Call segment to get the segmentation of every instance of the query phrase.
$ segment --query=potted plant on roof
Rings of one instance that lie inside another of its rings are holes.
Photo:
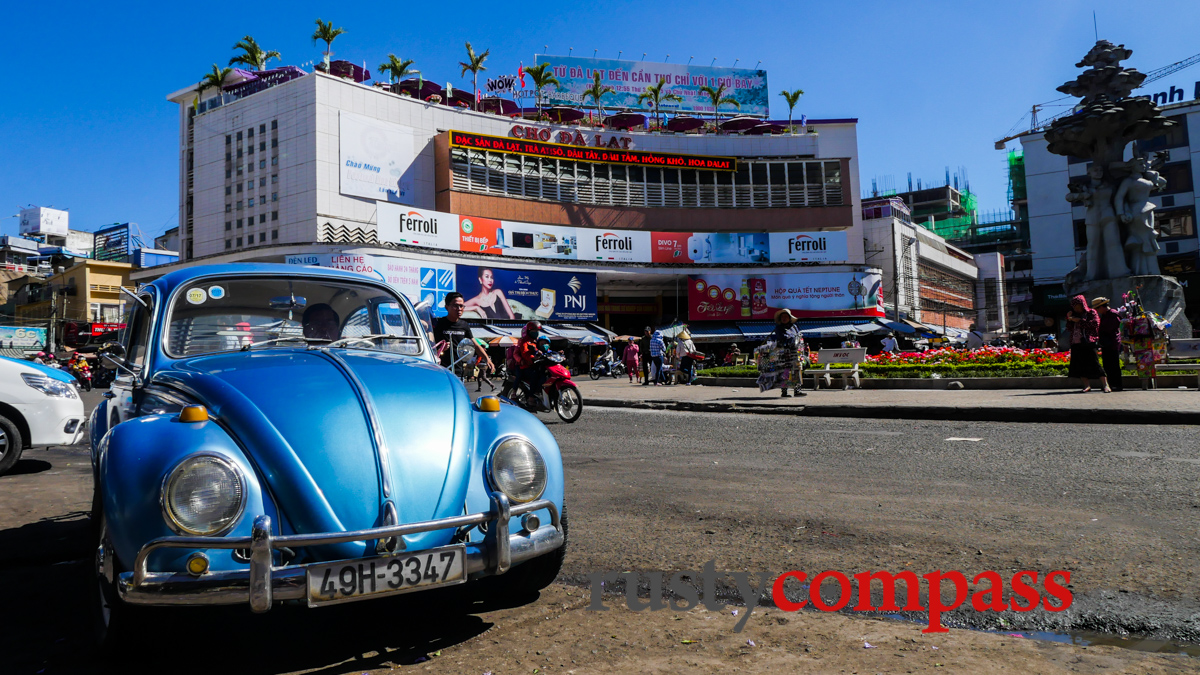
[[[663,88],[667,81],[664,77],[657,84],[647,87],[645,91],[637,97],[639,104],[647,100],[652,106],[657,130],[661,130],[665,128],[662,122],[660,106],[664,102],[682,102],[682,97],[676,94],[667,93],[663,94]]]
[[[615,89],[611,86],[602,84],[599,70],[593,72],[593,84],[583,91],[583,98],[584,104],[590,96],[597,106],[598,117],[603,118],[603,111],[602,102],[603,96],[609,93],[615,93]]]
[[[790,134],[794,134],[794,130],[792,122],[794,108],[799,99],[805,92],[801,89],[797,89],[792,91],[782,90],[779,94],[784,97],[787,102],[789,108],[788,123],[788,131]]]
[[[699,92],[707,95],[710,99],[714,109],[713,125],[714,133],[719,133],[719,123],[718,118],[720,105],[729,104],[740,110],[740,103],[735,98],[724,95],[727,89],[726,85],[722,83],[714,87],[708,85],[699,87]]]

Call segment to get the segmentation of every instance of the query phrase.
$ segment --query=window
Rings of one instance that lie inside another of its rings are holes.
[[[225,195],[231,195],[232,191],[232,186],[225,186]]]
[[[273,158],[272,156],[271,162],[272,166],[277,166],[278,164],[278,156],[274,156]]]
[[[248,173],[249,172],[253,172],[254,170],[254,166],[253,162],[251,162],[246,165]]]
[[[264,159],[265,160],[260,160],[259,167],[261,169],[265,169],[266,167],[266,160]],[[272,165],[275,165],[277,161],[277,158],[273,158],[272,161]]]
[[[229,238],[224,241],[225,245],[225,249],[227,250],[232,248],[232,242]]]
[[[232,159],[232,153],[228,151],[225,153],[225,157],[226,161],[231,161]]]
[[[236,224],[237,222],[237,228],[242,228],[243,226],[243,220],[245,219],[237,219]]]
[[[271,147],[273,148],[277,148],[278,146],[278,139],[273,138],[271,141]]]
[[[232,141],[232,139],[231,135],[226,135],[225,137],[225,141],[226,145],[230,145]]]
[[[255,201],[254,197],[250,197],[248,200],[247,206],[249,207],[253,207],[255,205]]]
[[[239,236],[236,240],[236,246],[241,247],[243,244],[243,238]]]
[[[271,129],[273,130],[277,129],[277,120],[272,120],[271,125]]]
[[[1197,271],[1197,254],[1194,252],[1175,256],[1160,256],[1159,261],[1160,269],[1163,274],[1172,275],[1177,275]]]
[[[271,220],[274,221],[278,220],[278,211],[273,211],[271,214]]]
[[[260,179],[259,187],[265,187],[267,178],[265,176],[261,178]]]
[[[255,150],[254,144],[250,144],[247,150],[248,154],[254,154]]]
[[[137,302],[128,302],[129,311],[126,317],[126,329],[122,331],[127,355],[126,362],[130,369],[136,371],[140,370],[145,360],[152,324],[152,311],[144,308],[142,304]],[[146,293],[138,296],[153,308],[153,298]],[[118,372],[118,379],[122,376]]]
[[[243,135],[241,131],[237,132],[236,137],[237,140],[240,141],[243,139]]]
[[[255,180],[251,179],[247,182],[247,191],[252,191],[254,188],[254,181]]]
[[[259,243],[262,243],[266,241],[266,232],[263,232],[259,233],[258,238]]]
[[[232,170],[230,169],[226,169],[225,174],[225,178],[229,180],[232,176]]]
[[[266,222],[266,214],[264,213],[259,215],[259,223],[262,224]]]
[[[247,136],[251,140],[254,136],[254,129],[255,128],[251,127],[248,129]]]
[[[278,231],[279,230],[275,229],[271,231],[271,239],[273,240],[277,240],[278,238]]]
[[[1161,168],[1159,172],[1162,177],[1167,180],[1167,184],[1164,190],[1160,194],[1174,194],[1184,192],[1192,192],[1193,186],[1190,161],[1184,161],[1165,165]]]
[[[277,192],[273,192],[271,198],[271,199],[273,202],[278,200],[278,197]]]
[[[1158,210],[1154,212],[1156,225],[1160,232],[1160,238],[1190,237],[1195,235],[1194,220],[1194,207],[1165,210]]]
[[[265,151],[266,147],[266,142],[262,140],[259,144],[259,150],[261,151]]]
[[[239,159],[240,158],[243,156],[243,150],[240,148],[238,148],[236,155]]]
[[[227,213],[231,213],[232,211],[232,205],[228,203],[227,202],[225,212]]]
[[[237,168],[237,175],[239,176],[243,175],[243,169],[241,165],[239,164]]]
[[[266,129],[266,125],[264,124],[260,124],[259,129],[260,134],[261,134],[265,133]]]
[[[277,184],[278,182],[278,174],[272,174],[271,179],[271,183],[273,184]]]
[[[225,221],[225,231],[230,231],[232,227],[232,222],[230,221]]]
[[[243,208],[243,201],[239,199],[236,203],[236,209],[238,210],[242,210]]]
[[[239,194],[243,192],[243,185],[239,182],[237,186],[236,190]]]

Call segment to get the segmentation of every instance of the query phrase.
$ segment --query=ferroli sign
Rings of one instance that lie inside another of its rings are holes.
[[[824,232],[807,232],[769,233],[771,262],[821,262],[844,261],[848,259],[847,238],[845,231],[834,231]]]
[[[736,161],[735,157],[706,156],[627,150],[619,148],[578,146],[514,138],[500,137],[452,130],[448,132],[450,146],[557,159],[621,165],[723,171],[736,171]]]

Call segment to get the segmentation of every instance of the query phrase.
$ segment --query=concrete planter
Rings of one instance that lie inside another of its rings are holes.
[[[1079,380],[1062,376],[1046,377],[944,378],[862,378],[862,389],[907,389],[938,390],[947,389],[950,382],[961,382],[964,389],[1069,389],[1082,387]],[[696,382],[700,385],[751,388],[757,388],[756,378],[720,378],[699,376]],[[1197,375],[1161,375],[1157,377],[1158,388],[1197,387]],[[1123,383],[1127,389],[1141,388],[1138,378],[1126,376]],[[834,377],[834,388],[840,388],[840,378]],[[806,375],[806,386],[810,386],[812,378]],[[1100,386],[1097,380],[1092,383],[1094,388]]]

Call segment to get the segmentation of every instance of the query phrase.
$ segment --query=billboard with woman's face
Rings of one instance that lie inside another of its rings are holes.
[[[468,265],[457,265],[457,287],[466,300],[464,316],[468,318],[510,320],[572,320],[589,321],[597,319],[596,302],[596,277],[594,273],[509,269]]]

